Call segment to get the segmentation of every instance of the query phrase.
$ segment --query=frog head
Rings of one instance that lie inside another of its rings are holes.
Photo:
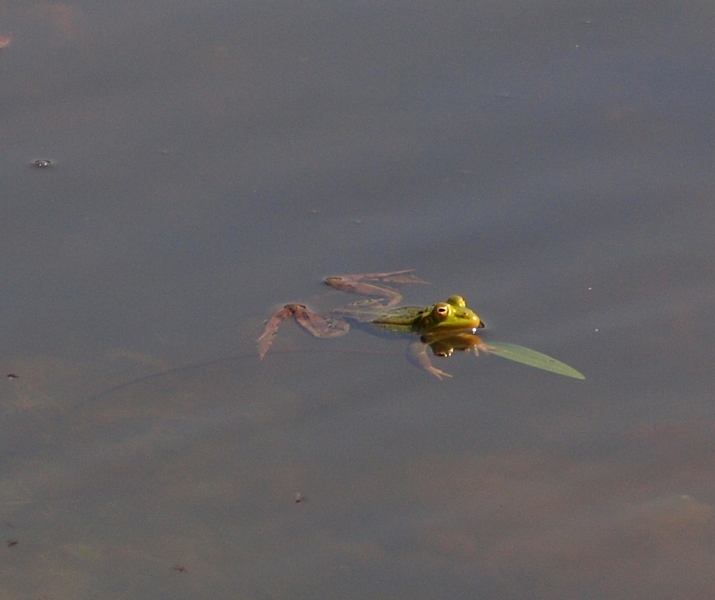
[[[474,333],[476,329],[483,328],[484,324],[473,310],[467,307],[465,299],[461,296],[454,295],[449,297],[447,301],[438,303],[425,309],[415,320],[413,324],[413,329],[421,334],[434,334],[458,331],[470,331]]]

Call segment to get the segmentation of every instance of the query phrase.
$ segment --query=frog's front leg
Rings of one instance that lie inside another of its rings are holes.
[[[412,364],[425,371],[432,374],[441,380],[445,377],[451,378],[453,376],[433,366],[427,353],[428,344],[421,341],[415,341],[408,346],[407,357]]]
[[[257,340],[258,353],[261,359],[265,356],[273,342],[278,329],[281,323],[292,316],[301,326],[314,336],[320,338],[330,338],[342,336],[348,332],[350,324],[340,319],[326,318],[312,311],[302,304],[288,304],[273,314],[267,322],[263,333]]]
[[[374,296],[378,299],[374,303],[385,308],[391,308],[399,304],[402,299],[402,295],[394,289],[384,285],[388,283],[397,284],[404,284],[429,283],[412,275],[412,269],[393,272],[358,274],[328,277],[324,280],[326,284],[344,292],[368,296]]]

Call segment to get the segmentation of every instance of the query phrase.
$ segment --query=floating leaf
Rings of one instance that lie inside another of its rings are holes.
[[[547,355],[525,347],[513,344],[501,342],[487,342],[489,352],[500,357],[565,376],[583,380],[585,376],[571,367]]]

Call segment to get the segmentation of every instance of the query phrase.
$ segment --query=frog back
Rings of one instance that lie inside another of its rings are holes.
[[[370,322],[373,326],[381,330],[408,333],[412,331],[415,320],[424,313],[424,307],[408,306],[392,308],[381,315],[373,318]]]

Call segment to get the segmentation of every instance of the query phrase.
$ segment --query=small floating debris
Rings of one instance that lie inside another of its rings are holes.
[[[306,499],[305,498],[302,493],[298,492],[296,492],[294,499],[295,503],[300,503],[304,501]]]
[[[7,540],[6,543],[7,547],[10,548],[17,546],[19,544],[19,540],[15,539],[9,539],[11,540]]]
[[[49,167],[53,164],[50,160],[44,159],[40,159],[36,160],[32,163],[34,167],[39,168],[45,168]]]
[[[187,571],[186,567],[184,565],[180,564],[176,564],[172,567],[172,571],[173,570],[180,573],[186,573]]]
[[[2,49],[8,46],[12,41],[12,35],[8,34],[4,35],[0,35],[0,49]]]
[[[10,373],[6,376],[8,380],[13,380],[18,378],[19,376],[13,373]]]

